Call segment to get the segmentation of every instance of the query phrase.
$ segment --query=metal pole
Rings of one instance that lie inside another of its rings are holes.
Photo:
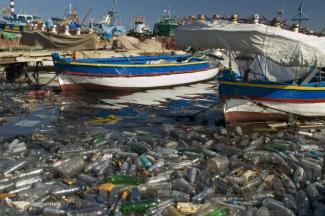
[[[15,4],[14,0],[10,0],[10,5],[11,15],[14,15],[15,13]]]

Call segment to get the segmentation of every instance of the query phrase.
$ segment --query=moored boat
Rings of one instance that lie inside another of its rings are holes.
[[[225,119],[227,122],[236,121],[249,121],[272,120],[286,119],[288,114],[309,117],[325,116],[325,82],[310,83],[305,85],[292,85],[283,83],[263,82],[248,82],[231,80],[231,81],[220,79],[219,95],[225,101],[224,110]]]
[[[246,24],[234,22],[221,21],[212,23],[194,23],[180,27],[176,32],[176,42],[181,47],[191,46],[195,48],[216,48],[223,49],[226,56],[229,60],[229,67],[224,69],[219,78],[219,96],[224,100],[224,114],[226,122],[239,121],[253,121],[276,120],[287,118],[292,115],[299,117],[325,117],[325,84],[324,79],[325,53],[325,37],[318,37],[299,33],[297,29],[288,30],[277,27],[261,24],[255,21],[251,24]]]
[[[52,56],[54,64],[54,69],[58,76],[59,82],[62,90],[76,90],[81,89],[92,90],[115,89],[127,89],[127,90],[156,88],[161,87],[174,86],[197,82],[211,79],[215,77],[219,70],[218,66],[210,67],[209,62],[191,57],[191,55],[175,55],[147,56],[97,59],[78,59],[74,60],[70,58],[63,58],[55,53]]]
[[[171,15],[170,12],[170,10],[167,11],[166,10],[162,16],[161,16],[160,20],[156,23],[155,23],[153,31],[153,35],[158,36],[170,37],[174,36],[174,32],[178,26],[177,19],[176,17]]]

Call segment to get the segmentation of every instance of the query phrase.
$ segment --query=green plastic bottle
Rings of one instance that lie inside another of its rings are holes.
[[[147,151],[146,147],[144,145],[136,143],[132,143],[130,147],[132,152],[134,152],[140,154],[140,155],[146,153]]]
[[[268,150],[283,151],[281,152],[285,151],[288,151],[289,149],[290,148],[286,145],[280,144],[272,144],[270,143],[266,145],[265,144],[264,149]]]
[[[107,178],[107,182],[108,182],[119,185],[139,185],[141,183],[139,179],[137,177],[129,176],[124,176],[115,175],[111,176]]]
[[[205,215],[206,216],[228,216],[229,214],[229,210],[225,208],[217,208],[215,209],[211,212]]]
[[[124,214],[130,214],[132,212],[143,214],[149,209],[149,208],[157,205],[156,201],[152,200],[143,200],[145,201],[133,202],[129,202],[121,205],[120,211]]]
[[[101,133],[99,133],[95,135],[94,138],[94,143],[97,144],[103,142],[105,139],[105,135]]]

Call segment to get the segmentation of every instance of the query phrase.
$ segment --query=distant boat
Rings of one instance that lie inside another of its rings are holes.
[[[18,33],[22,32],[25,26],[29,24],[39,24],[43,23],[43,20],[39,17],[33,15],[27,14],[15,14],[8,16],[4,16],[1,21],[0,26],[1,24],[1,29],[6,32]]]
[[[127,32],[126,28],[124,26],[120,25],[117,24],[118,21],[115,15],[116,12],[112,10],[113,11],[108,11],[107,13],[102,19],[99,23],[94,25],[96,33],[100,35],[105,39],[110,39],[114,36],[119,35],[125,35]]]
[[[58,74],[59,82],[62,90],[76,90],[80,89],[93,90],[116,89],[125,89],[129,90],[154,88],[161,87],[174,86],[197,82],[211,79],[215,77],[219,70],[218,66],[210,67],[208,61],[196,59],[188,55],[180,55],[172,56],[168,55],[154,56],[124,57],[120,58],[92,59],[77,59],[74,61],[70,58],[62,58],[55,52],[52,56],[54,64],[54,71]]]
[[[155,23],[153,31],[153,35],[159,36],[163,36],[168,37],[174,36],[174,32],[178,26],[177,18],[176,17],[171,15],[170,12],[170,10],[166,11],[164,11],[164,13],[161,17],[159,21],[156,23]]]
[[[151,37],[151,33],[149,29],[149,26],[145,24],[145,20],[143,16],[137,16],[133,18],[133,25],[132,27],[127,34],[127,36],[135,37],[141,40],[142,39],[150,38]]]

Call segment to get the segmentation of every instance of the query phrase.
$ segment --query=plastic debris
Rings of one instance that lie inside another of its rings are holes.
[[[55,129],[41,127],[28,136],[16,136],[0,137],[1,150],[0,165],[0,212],[4,215],[54,215],[59,216],[120,215],[176,216],[183,215],[217,216],[244,215],[260,216],[279,215],[291,216],[296,215],[324,215],[325,204],[324,145],[320,135],[322,130],[300,130],[299,132],[290,130],[261,134],[247,133],[245,128],[237,126],[233,129],[220,126],[208,126],[179,123],[171,124],[160,121],[157,116],[152,117],[150,122],[137,121],[112,114],[105,113],[100,117],[89,120],[88,115],[78,122],[74,119],[66,124],[64,115],[60,116],[64,123],[55,125]],[[17,125],[28,127],[41,125],[45,118],[38,115],[38,120],[19,120]]]

